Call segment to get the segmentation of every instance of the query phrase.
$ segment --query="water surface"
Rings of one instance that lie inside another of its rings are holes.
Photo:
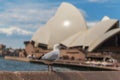
[[[0,58],[0,71],[47,71],[48,69],[47,65],[36,64],[27,62],[14,61],[10,60],[6,60],[2,58]],[[54,70],[61,71],[68,71],[71,69],[57,67],[54,67]]]

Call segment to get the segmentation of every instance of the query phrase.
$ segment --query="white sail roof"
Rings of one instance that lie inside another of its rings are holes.
[[[114,29],[106,33],[102,36],[97,39],[89,48],[88,51],[90,51],[90,52],[97,48],[97,47],[105,41],[107,40],[111,37],[118,33],[120,33],[120,28],[116,29]]]
[[[85,32],[83,31],[87,30],[86,22],[85,21],[81,12],[72,5],[68,3],[62,3],[60,7],[58,9],[54,17],[48,21],[46,25],[42,27],[33,35],[32,40],[36,42],[37,43],[41,43],[46,44],[51,48],[54,44],[59,43],[64,40],[71,36],[72,35],[78,32]]]
[[[89,46],[97,39],[101,36],[105,34],[109,29],[113,27],[113,25],[118,21],[116,20],[111,20],[113,19],[110,20],[102,21],[98,23],[88,30],[83,33],[84,34],[77,33],[69,38],[63,41],[62,44],[66,45],[67,47],[82,46]],[[77,34],[77,38],[76,36]]]
[[[108,16],[104,16],[101,21],[111,20],[110,19]]]
[[[48,48],[52,48],[54,44],[59,43],[60,43],[68,47],[72,47],[83,46],[83,48],[87,46],[88,47],[88,51],[92,51],[96,48],[103,42],[112,36],[120,32],[119,23],[119,21],[115,19],[110,19],[110,18],[106,16],[99,22],[89,29],[88,29],[85,21],[81,12],[72,5],[68,3],[62,3],[60,7],[58,9],[54,17],[47,22],[47,24],[42,27],[39,28],[37,32],[33,35],[32,40],[35,41],[35,45],[37,46],[40,43],[48,45]]]

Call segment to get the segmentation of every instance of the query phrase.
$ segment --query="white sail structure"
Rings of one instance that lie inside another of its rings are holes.
[[[82,32],[81,33],[87,30],[87,28],[86,23],[82,14],[77,8],[72,5],[68,3],[62,3],[60,7],[58,9],[54,17],[47,22],[47,24],[42,27],[41,26],[39,30],[38,28],[38,31],[33,35],[32,40],[35,41],[37,47],[38,43],[40,43],[48,45],[49,48],[52,48],[54,44],[59,43],[66,39],[72,35],[78,32]]]

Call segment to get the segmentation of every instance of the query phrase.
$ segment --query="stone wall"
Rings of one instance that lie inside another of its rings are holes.
[[[79,72],[81,71],[71,72],[47,72],[43,71],[43,72],[38,71],[34,72],[36,71],[32,72],[34,71],[30,72],[5,72],[1,71],[0,74],[0,80],[120,80],[120,75],[119,77],[120,72],[118,71],[107,71],[109,72],[101,71],[102,72],[98,71],[94,71],[96,72],[91,71],[90,73],[90,71],[88,72],[89,71],[84,72],[86,71]]]

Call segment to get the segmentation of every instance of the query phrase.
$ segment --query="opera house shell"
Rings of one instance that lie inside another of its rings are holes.
[[[102,46],[105,47],[114,47],[120,46],[120,41],[119,32],[120,34],[119,21],[116,19],[111,19],[107,17],[104,17],[101,21],[97,23],[93,26],[90,28],[89,29],[84,18],[81,12],[77,8],[72,5],[68,3],[62,3],[60,7],[58,9],[54,17],[47,22],[44,26],[39,28],[38,30],[33,36],[31,40],[35,42],[35,46],[37,47],[41,47],[43,46],[47,48],[47,49],[51,49],[55,43],[60,43],[65,46],[69,48],[80,47],[84,50],[87,50],[89,52],[100,50]]]
[[[78,9],[77,9],[72,5],[67,3],[63,3],[58,9],[54,17],[48,21],[46,25],[42,27],[40,27],[40,29],[33,35],[32,40],[35,41],[36,44],[34,45],[38,46],[39,43],[43,44],[47,44],[48,46],[48,48],[52,48],[54,44],[59,43],[66,39],[72,35],[78,32],[82,32],[81,33],[87,30],[86,22],[85,21],[82,15]]]

